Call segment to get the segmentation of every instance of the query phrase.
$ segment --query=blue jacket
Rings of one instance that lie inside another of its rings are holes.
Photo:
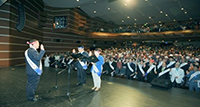
[[[101,76],[102,70],[103,68],[102,67],[104,63],[104,59],[100,54],[98,57],[99,61],[97,63],[96,61],[96,66],[99,71],[97,74],[99,76]],[[91,69],[91,73],[93,69],[94,64]],[[94,72],[96,73],[95,70]]]
[[[200,80],[200,75],[197,75],[194,77],[189,81],[189,84],[190,84],[196,81],[195,80]],[[195,73],[195,71],[190,71],[190,73],[189,74],[187,74],[187,78],[189,79],[192,74]],[[197,72],[197,71],[196,71]]]

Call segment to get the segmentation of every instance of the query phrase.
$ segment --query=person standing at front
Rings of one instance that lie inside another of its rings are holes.
[[[41,60],[45,52],[44,46],[41,44],[40,48],[40,52],[38,53],[37,49],[39,48],[39,41],[35,39],[32,40],[26,43],[30,46],[29,47],[25,52],[26,69],[27,79],[27,84],[26,88],[27,100],[30,101],[37,101],[38,99],[35,94],[38,84],[40,80],[40,77],[42,73],[42,65]]]
[[[85,71],[87,68],[87,60],[86,60],[88,56],[88,54],[85,50],[84,52],[84,46],[80,45],[79,47],[78,45],[78,53],[76,54],[76,50],[74,49],[72,50],[72,54],[76,55],[80,54],[82,55],[82,58],[78,58],[78,61],[77,59],[75,66],[76,64],[77,69],[77,73],[78,83],[76,83],[77,87],[79,85],[83,85],[83,87],[86,83],[86,71]]]
[[[98,58],[99,62],[98,60],[96,63],[91,62],[92,64],[91,72],[92,74],[94,86],[92,89],[92,90],[99,91],[101,86],[101,77],[100,79],[101,76],[103,67],[102,67],[104,63],[104,59],[103,56],[100,55],[100,54],[102,50],[100,48],[96,48],[94,51],[94,55]]]

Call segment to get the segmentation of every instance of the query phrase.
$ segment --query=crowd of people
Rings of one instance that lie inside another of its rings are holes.
[[[200,48],[190,46],[186,47],[177,47],[173,45],[167,46],[153,46],[141,45],[139,46],[132,46],[128,48],[120,48],[114,47],[107,49],[102,50],[101,54],[104,59],[103,69],[102,74],[105,75],[121,77],[128,79],[151,83],[154,78],[158,78],[167,80],[171,81],[173,87],[184,88],[189,88],[189,90],[194,91],[200,92],[200,70],[199,66],[200,62]],[[72,52],[67,52],[58,54],[56,53],[46,57],[44,62],[46,67],[54,67],[56,62],[60,67],[66,67],[73,59],[70,54]]]
[[[97,32],[101,32],[118,33],[122,33],[126,32],[135,33],[142,33],[155,32],[172,31],[190,30],[199,30],[200,28],[200,20],[190,20],[188,21],[184,21],[168,23],[164,23],[150,24],[146,23],[142,25],[135,25],[121,26],[117,28],[110,28],[100,27],[98,30],[97,28]]]

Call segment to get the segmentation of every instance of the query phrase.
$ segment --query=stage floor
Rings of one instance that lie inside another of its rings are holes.
[[[148,83],[141,82],[114,77],[103,76],[102,83],[102,89],[98,92],[91,91],[91,87],[93,87],[93,83],[92,80],[91,75],[87,75],[87,82],[85,86],[76,86],[77,80],[76,71],[71,71],[70,88],[70,96],[72,101],[70,103],[67,93],[68,74],[67,70],[58,75],[57,76],[57,83],[58,89],[53,88],[56,86],[55,81],[56,73],[55,69],[51,68],[44,68],[44,73],[42,74],[40,82],[37,90],[37,94],[41,96],[43,99],[36,102],[28,102],[26,99],[26,94],[25,90],[27,78],[25,72],[25,67],[10,67],[6,68],[0,68],[0,87],[1,85],[0,92],[0,107],[198,107],[200,104],[200,93],[190,92],[189,90],[177,88],[168,89],[158,88],[153,87]],[[56,72],[58,72],[62,69],[60,69]]]

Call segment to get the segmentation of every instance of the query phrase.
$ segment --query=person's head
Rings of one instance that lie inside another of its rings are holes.
[[[179,68],[180,63],[177,62],[175,65],[175,68]]]
[[[94,54],[97,56],[99,56],[99,54],[103,51],[99,48],[97,48],[94,50]]]
[[[198,71],[199,66],[195,64],[193,65],[194,67],[194,71]]]
[[[30,47],[31,46],[35,48],[36,49],[40,48],[39,47],[39,41],[35,39],[33,39],[28,42],[27,40],[27,45],[28,43]]]
[[[120,59],[118,59],[118,62],[122,62],[122,60]]]
[[[152,58],[149,62],[150,65],[153,65],[154,61],[155,62]]]
[[[169,61],[173,61],[174,60],[173,57],[169,57]]]
[[[144,63],[143,60],[140,60],[140,64],[143,64]]]
[[[79,52],[83,52],[84,50],[84,46],[80,45],[79,47],[78,45],[78,50]]]
[[[185,58],[182,58],[181,61],[183,64],[185,62]]]
[[[163,61],[162,57],[160,57],[159,60],[160,62]]]
[[[164,61],[162,64],[162,67],[166,67],[166,63]]]

